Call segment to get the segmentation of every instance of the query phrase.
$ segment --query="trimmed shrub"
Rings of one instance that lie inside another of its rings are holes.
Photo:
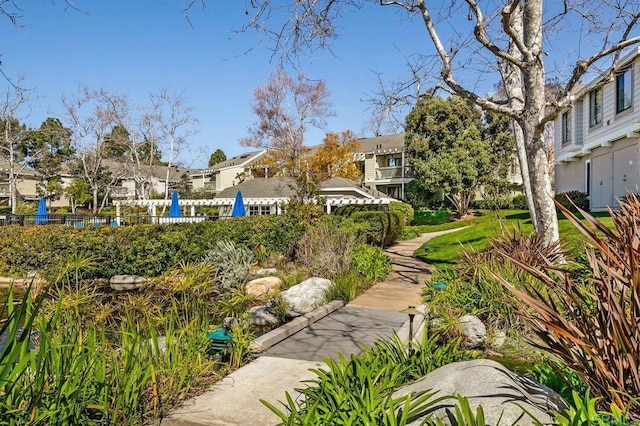
[[[511,202],[512,208],[514,209],[523,210],[527,210],[528,208],[526,197],[523,193],[518,195],[514,196]]]
[[[404,225],[406,226],[411,224],[414,218],[414,211],[413,207],[409,204],[401,202],[391,202],[389,205],[389,211],[393,212],[397,212],[403,215],[404,221]]]
[[[573,213],[577,213],[576,206],[581,209],[587,211],[589,210],[589,201],[588,196],[586,193],[576,190],[564,192],[562,193],[556,194],[555,199],[558,203],[565,207]]]
[[[512,201],[509,197],[501,196],[497,198],[493,198],[479,199],[475,200],[470,203],[470,209],[491,210],[495,210],[508,209],[512,208]]]
[[[450,222],[452,221],[451,216],[451,211],[446,209],[434,210],[428,210],[420,209],[415,212],[414,219],[414,225],[437,225]]]
[[[207,221],[195,224],[153,225],[139,225],[127,227],[92,227],[78,228],[55,225],[26,227],[14,226],[0,226],[0,239],[3,243],[3,248],[0,252],[0,274],[23,275],[32,270],[40,271],[45,278],[53,278],[66,262],[66,258],[73,254],[91,256],[96,259],[99,266],[86,278],[107,278],[119,274],[135,274],[151,277],[159,276],[166,271],[176,267],[182,262],[198,262],[205,256],[205,252],[220,240],[229,240],[246,247],[264,246],[267,253],[279,253],[292,254],[292,248],[305,232],[306,226],[285,216],[254,216],[229,220]]]
[[[351,217],[356,222],[365,222],[369,224],[369,228],[365,232],[367,243],[374,245],[387,246],[395,242],[404,229],[404,220],[401,214],[397,212],[373,211],[355,212]]]

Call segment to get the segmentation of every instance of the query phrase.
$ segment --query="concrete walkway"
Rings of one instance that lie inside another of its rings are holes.
[[[449,230],[423,234],[420,238],[399,242],[386,250],[386,254],[391,258],[393,268],[386,281],[375,285],[348,304],[348,306],[364,308],[395,310],[401,310],[411,306],[417,306],[421,304],[421,294],[424,288],[424,281],[430,277],[432,270],[431,266],[413,256],[413,252],[429,240],[438,236],[457,231],[464,228],[458,228]]]
[[[279,419],[259,401],[264,399],[283,409],[278,402],[285,400],[285,392],[289,392],[294,399],[300,394],[293,389],[307,387],[303,381],[316,377],[307,369],[320,367],[325,364],[318,361],[323,357],[335,357],[338,352],[348,355],[360,353],[359,344],[370,344],[377,338],[390,335],[406,323],[406,316],[397,311],[408,307],[420,305],[424,281],[431,272],[429,265],[413,257],[413,252],[431,238],[461,229],[425,234],[418,238],[398,243],[386,250],[392,261],[393,269],[385,282],[378,283],[343,308],[334,312],[269,349],[256,360],[234,372],[201,395],[190,400],[161,422],[162,426],[185,426],[208,425],[222,426],[241,425],[277,425]]]

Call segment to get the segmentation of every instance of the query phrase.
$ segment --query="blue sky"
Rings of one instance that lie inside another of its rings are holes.
[[[163,88],[173,92],[183,91],[200,123],[200,132],[191,138],[190,149],[182,155],[183,164],[195,167],[205,167],[210,153],[221,147],[229,157],[248,150],[238,145],[238,139],[247,135],[247,129],[255,120],[251,107],[254,89],[266,82],[275,65],[270,60],[270,52],[261,45],[247,53],[258,41],[254,34],[233,34],[246,21],[244,1],[210,3],[205,10],[194,8],[190,15],[192,27],[181,13],[182,1],[121,0],[76,2],[86,13],[65,9],[63,1],[24,1],[20,28],[12,27],[7,20],[0,20],[0,34],[3,71],[10,77],[25,75],[25,86],[33,88],[38,97],[26,124],[37,126],[49,115],[62,116],[62,94],[72,95],[79,84],[126,94],[135,102],[143,103],[149,94]],[[342,39],[336,47],[336,58],[324,51],[304,62],[304,72],[308,77],[326,81],[337,116],[329,119],[327,131],[352,130],[361,135],[369,116],[361,99],[375,88],[378,77],[371,71],[378,70],[397,79],[403,72],[403,58],[395,45],[409,38],[408,33],[415,30],[412,24],[402,24],[396,14],[389,13],[366,16],[375,19],[372,25],[364,25],[364,17],[352,16],[348,38]],[[320,144],[324,131],[309,131],[306,144]]]
[[[79,0],[75,2],[86,13],[65,9],[64,0],[38,1],[19,1],[22,8],[21,28],[13,27],[5,18],[0,18],[0,51],[3,71],[10,77],[25,75],[25,86],[32,87],[39,98],[33,102],[27,125],[37,126],[49,115],[62,116],[61,98],[63,94],[72,95],[80,84],[128,95],[132,103],[144,103],[150,93],[166,88],[171,92],[184,92],[200,124],[200,132],[191,138],[189,150],[179,158],[185,166],[204,167],[211,152],[220,147],[229,157],[248,150],[237,143],[255,119],[251,109],[254,89],[266,82],[275,65],[270,60],[270,53],[263,45],[245,53],[259,42],[255,34],[233,34],[246,22],[245,5],[249,0],[209,0],[205,11],[195,6],[190,15],[192,27],[181,12],[188,0]],[[303,60],[301,67],[309,78],[325,80],[336,114],[328,123],[327,131],[351,130],[362,136],[371,136],[365,129],[370,114],[362,99],[376,89],[378,76],[372,71],[383,72],[383,78],[395,80],[406,75],[405,56],[418,50],[426,54],[434,52],[421,21],[407,22],[397,10],[373,5],[343,18],[342,36],[335,44],[335,57],[324,51]],[[570,38],[560,39],[548,51],[551,57],[558,57],[560,65],[570,65],[567,60],[578,47],[585,50],[584,46],[571,44]],[[319,144],[325,132],[312,130],[307,133],[307,145]],[[462,28],[468,24],[465,13],[455,27]],[[487,92],[494,82],[483,82]],[[442,34],[445,39],[449,36],[446,25]]]

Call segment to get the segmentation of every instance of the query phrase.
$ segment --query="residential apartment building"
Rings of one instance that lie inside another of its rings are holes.
[[[574,106],[562,112],[555,121],[555,193],[577,190],[588,193],[590,199],[591,210],[604,210],[617,205],[617,201],[629,191],[638,192],[640,185],[639,165],[640,161],[639,144],[640,128],[640,48],[636,48],[621,59],[619,71],[609,82],[600,76],[579,89],[576,93]]]
[[[405,155],[404,133],[399,134],[358,139],[360,146],[354,150],[355,159],[360,165],[363,176],[363,183],[370,188],[381,192],[395,199],[405,200],[405,185],[415,179],[407,163]]]
[[[18,201],[22,201],[29,202],[38,200],[42,195],[41,191],[39,187],[40,181],[40,176],[37,171],[25,166],[18,166],[13,168],[16,175],[16,188]],[[0,206],[8,206],[10,197],[9,172],[9,162],[0,158]],[[48,203],[50,207],[67,207],[69,202],[64,194],[56,194],[57,196],[52,198]],[[62,178],[63,186],[69,181],[68,175],[63,175]]]
[[[190,175],[191,183],[193,190],[202,190],[215,194],[227,188],[235,185],[241,182],[247,175],[251,173],[250,166],[266,154],[267,150],[260,150],[241,154],[218,164],[208,169],[195,172]]]
[[[191,175],[198,170],[175,165],[170,167],[157,165],[142,165],[134,167],[129,163],[125,163],[113,160],[105,160],[103,164],[117,180],[116,185],[109,189],[109,197],[113,199],[133,199],[148,198],[154,195],[164,195],[168,184],[168,191],[177,190],[191,185]],[[167,180],[167,171],[168,173],[168,183]]]

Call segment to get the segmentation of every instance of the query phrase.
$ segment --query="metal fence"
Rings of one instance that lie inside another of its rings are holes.
[[[164,216],[134,215],[121,216],[119,222],[115,216],[107,215],[64,215],[50,214],[45,216],[39,215],[24,215],[0,214],[0,226],[14,225],[25,226],[63,225],[76,227],[101,226],[124,226],[142,224],[164,224],[187,223],[194,223],[211,220],[218,220],[219,216],[170,217]]]

